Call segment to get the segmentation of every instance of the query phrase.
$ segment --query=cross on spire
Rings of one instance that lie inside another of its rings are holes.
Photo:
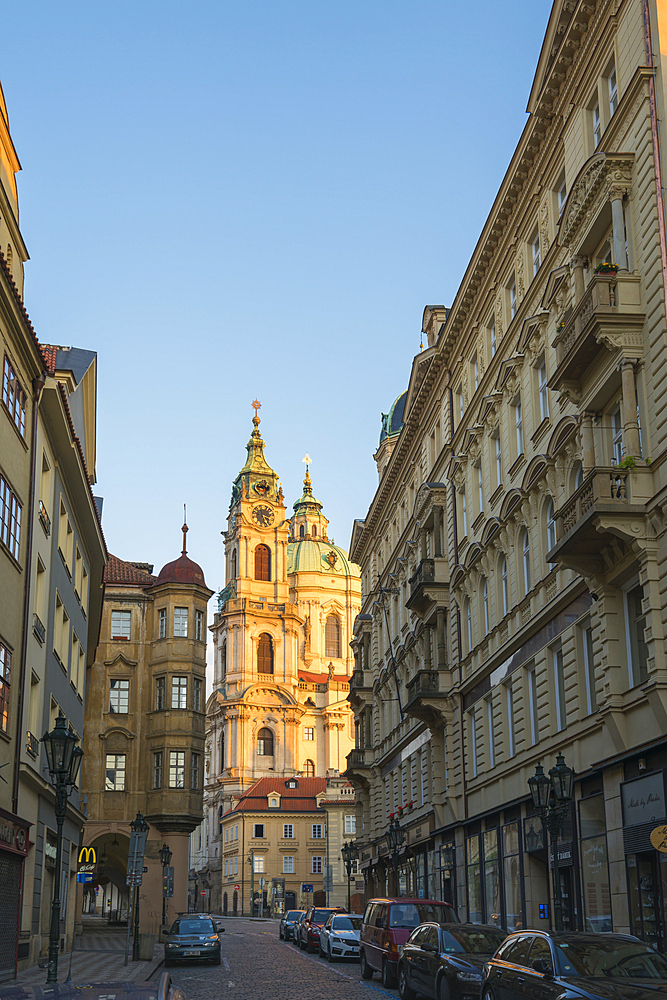
[[[182,529],[183,535],[183,545],[182,554],[184,557],[187,553],[186,544],[186,537],[188,530],[187,521],[186,504],[184,504],[184,521]]]

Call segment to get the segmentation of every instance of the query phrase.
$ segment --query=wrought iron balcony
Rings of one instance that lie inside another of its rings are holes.
[[[35,758],[38,756],[39,750],[39,741],[32,733],[28,732],[26,734],[26,749],[29,754]]]
[[[626,348],[635,356],[641,354],[644,314],[640,311],[639,278],[626,273],[608,274],[594,275],[581,299],[553,341],[556,352],[557,368],[549,383],[552,390],[561,391],[569,386],[580,388],[584,375],[597,355],[603,350],[611,351]]]
[[[448,579],[447,562],[443,557],[422,559],[415,573],[410,579],[410,595],[406,603],[407,607],[422,618],[433,604],[444,606],[448,598],[449,583]]]
[[[45,640],[46,632],[45,627],[42,622],[37,613],[33,613],[33,633],[39,642],[43,644]]]

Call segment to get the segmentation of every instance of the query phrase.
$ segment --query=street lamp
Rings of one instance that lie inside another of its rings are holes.
[[[84,752],[76,744],[79,739],[68,729],[66,717],[61,716],[56,719],[54,730],[45,734],[40,741],[44,744],[51,781],[55,789],[55,814],[57,825],[57,840],[51,920],[49,939],[49,949],[47,983],[57,983],[57,975],[60,922],[60,891],[63,825],[67,810],[67,799],[72,787],[76,785]]]
[[[163,841],[163,846],[160,851],[159,854],[163,869],[163,892],[162,915],[162,925],[164,926],[166,922],[166,903],[167,899],[166,892],[166,881],[167,873],[166,869],[169,867],[172,857],[172,853],[168,846]]]
[[[544,772],[541,764],[537,763],[535,775],[527,780],[535,809],[549,835],[549,843],[554,856],[553,874],[555,930],[563,931],[562,898],[559,871],[558,848],[558,839],[573,796],[574,770],[566,766],[563,754],[558,753],[556,764],[550,771],[548,777]]]
[[[133,941],[133,961],[138,960],[139,952],[139,922],[140,900],[140,886],[135,884],[134,934]],[[138,812],[136,818],[130,824],[131,831],[136,834],[145,833],[149,830],[149,825],[145,820],[141,812]]]
[[[391,822],[386,837],[389,850],[392,854],[394,868],[395,884],[395,894],[400,897],[400,892],[398,876],[398,855],[401,847],[405,839],[405,832],[401,827],[396,817]]]
[[[342,855],[346,869],[348,882],[348,912],[351,912],[351,878],[353,863],[358,857],[358,850],[357,846],[353,841],[345,842],[341,850]]]

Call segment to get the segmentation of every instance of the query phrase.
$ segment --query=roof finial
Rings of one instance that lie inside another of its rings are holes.
[[[261,402],[256,399],[251,404],[255,411],[255,415],[253,418],[253,423],[256,429],[260,423],[260,419],[258,415],[258,411],[261,407]]]
[[[312,462],[312,460],[307,452],[302,461],[306,466],[306,470],[304,482],[304,486],[308,487],[312,485],[311,479],[309,473],[309,466]]]
[[[182,529],[183,535],[183,545],[182,554],[184,557],[187,553],[186,544],[186,536],[188,531],[187,520],[186,504],[184,504],[184,521]]]

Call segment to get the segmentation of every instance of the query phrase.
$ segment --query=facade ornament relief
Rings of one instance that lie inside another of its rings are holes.
[[[550,247],[549,203],[548,197],[544,197],[541,204],[539,216],[540,250],[543,259],[545,257]]]
[[[524,266],[524,255],[521,250],[517,255],[515,261],[515,268],[516,282],[518,301],[520,302],[524,296],[525,289]]]

